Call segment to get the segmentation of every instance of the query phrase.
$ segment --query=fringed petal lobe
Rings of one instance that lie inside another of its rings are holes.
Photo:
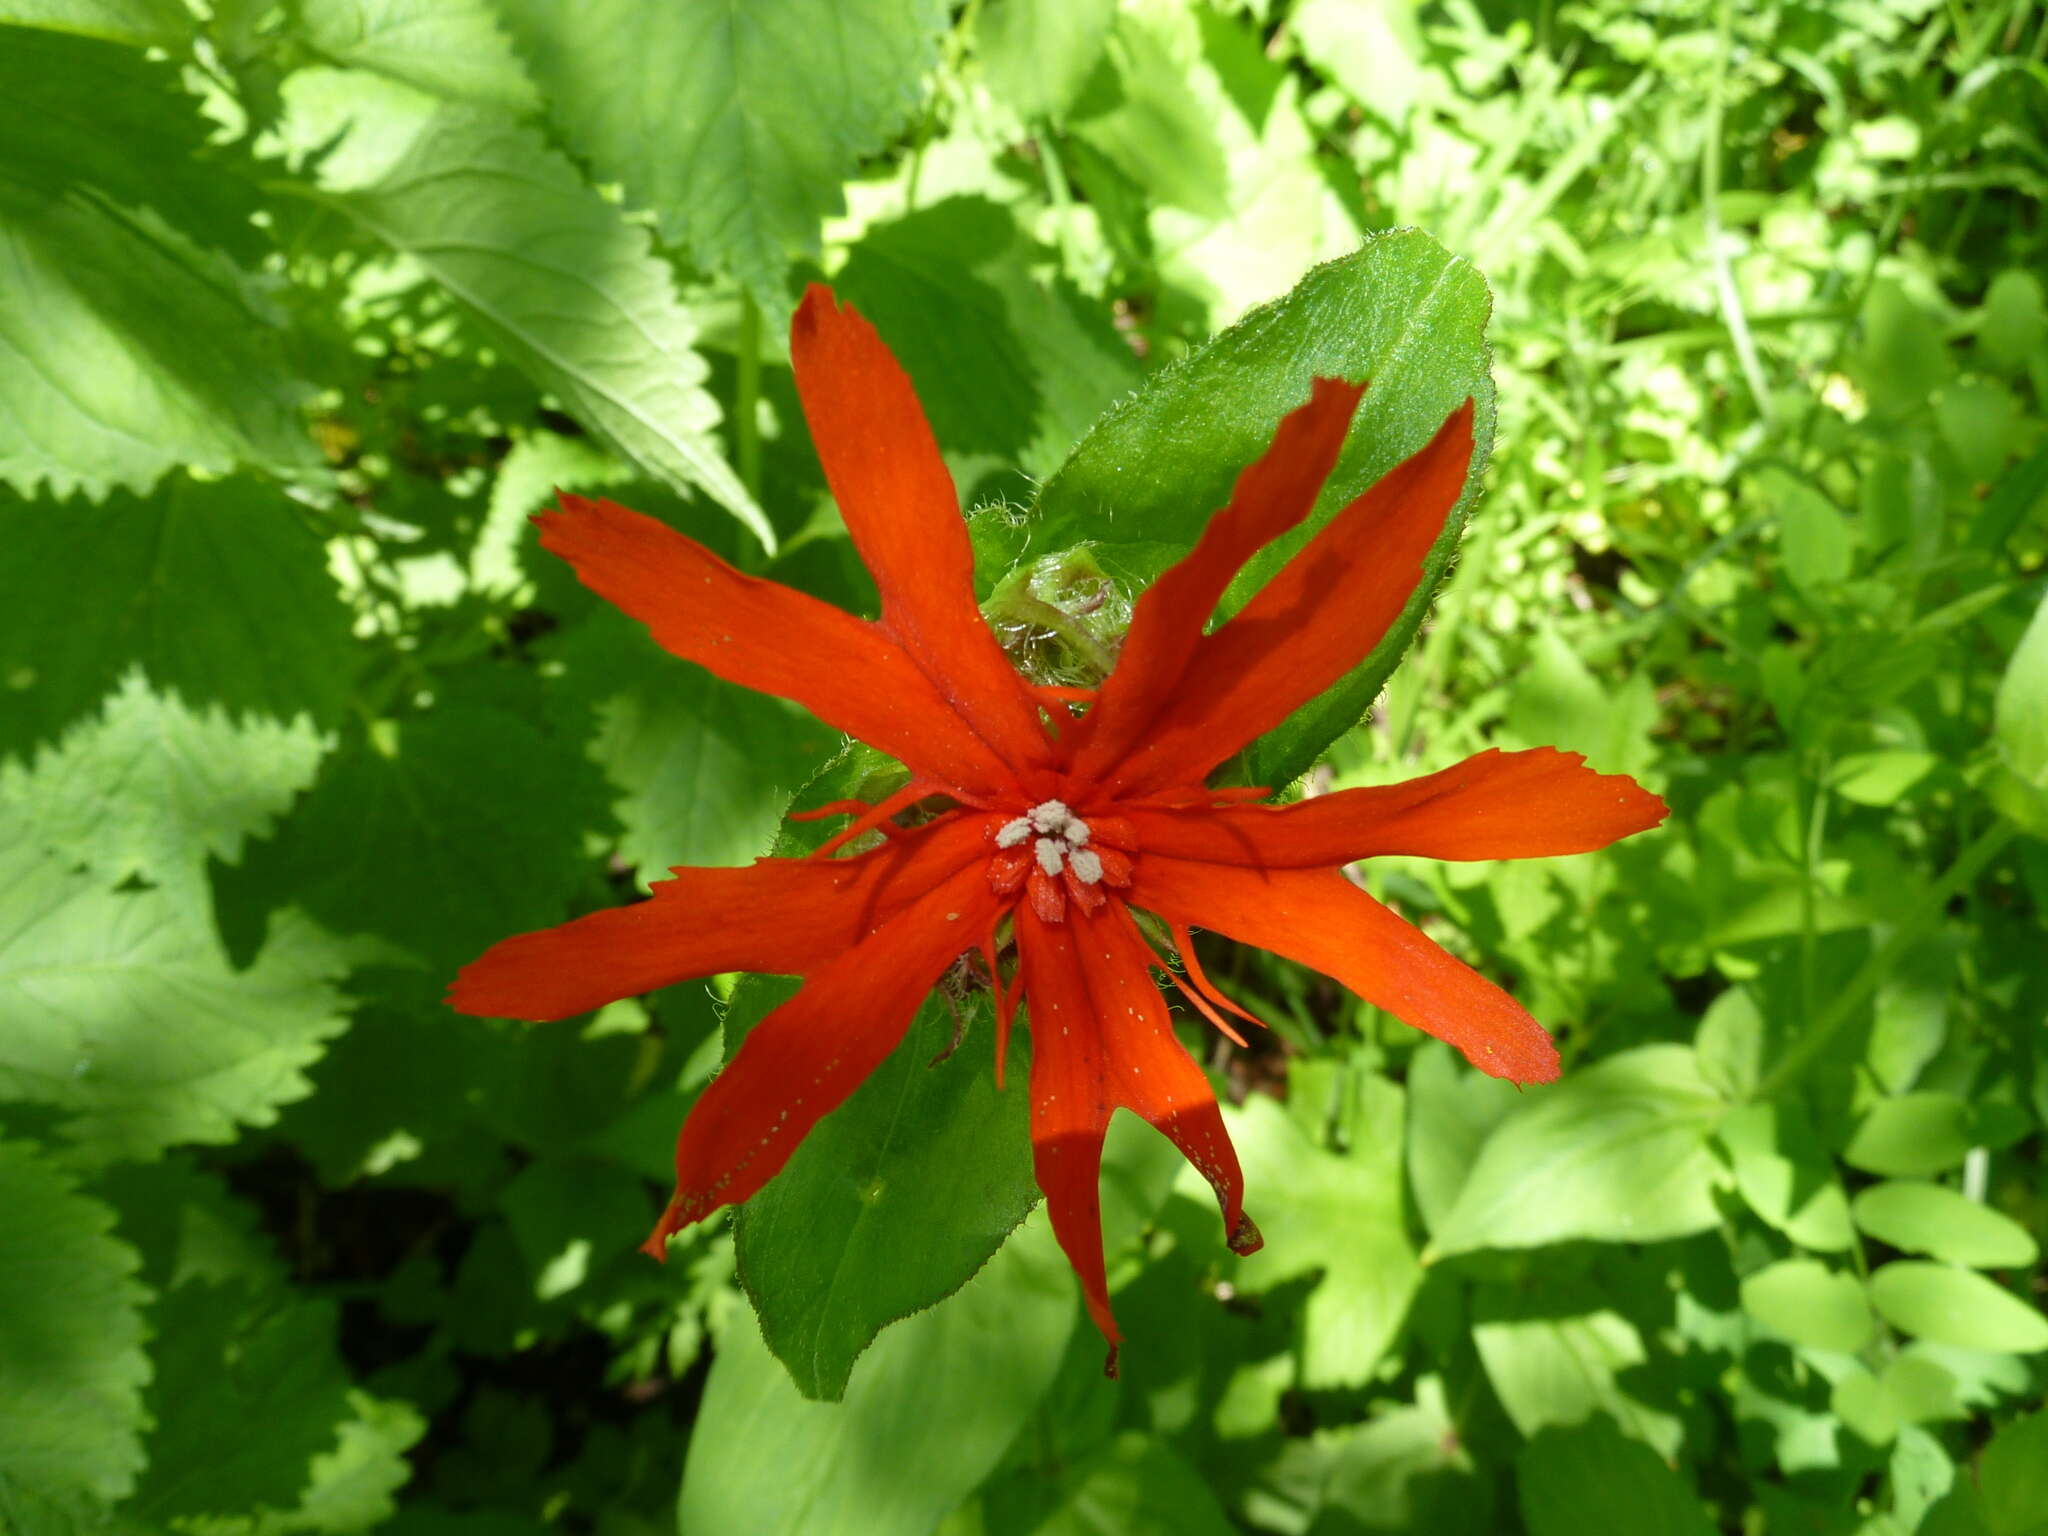
[[[909,380],[871,324],[821,285],[812,284],[792,321],[791,350],[795,380],[816,450],[851,537],[882,597],[881,622],[988,747],[1016,769],[1046,765],[1051,753],[1029,690],[1006,658],[976,604],[972,551],[954,484]]]
[[[1139,597],[1115,669],[1100,689],[1098,701],[1081,725],[1073,761],[1076,774],[1091,778],[1128,756],[1183,681],[1210,617],[1227,588],[1254,553],[1308,517],[1339,453],[1365,387],[1331,379],[1316,379],[1309,402],[1284,417],[1266,453],[1238,477],[1229,505],[1210,520],[1192,551],[1164,573]]]
[[[1081,1281],[1089,1314],[1110,1344],[1112,1368],[1120,1334],[1110,1308],[1101,1233],[1099,1181],[1102,1145],[1111,1116],[1119,1107],[1134,1110],[1171,1140],[1215,1189],[1227,1233],[1241,1245],[1254,1230],[1244,1219],[1241,1171],[1209,1083],[1173,1033],[1170,1016],[1149,970],[1158,963],[1119,900],[1090,917],[1071,908],[1064,922],[1045,922],[1027,906],[1016,909],[1017,941],[1032,1038],[1032,1131],[1036,1174],[1056,1235]]]
[[[1559,1057],[1548,1033],[1514,999],[1333,870],[1261,869],[1175,858],[1148,849],[1139,864],[1130,899],[1173,924],[1204,927],[1295,960],[1329,975],[1365,1000],[1458,1048],[1481,1072],[1520,1083],[1548,1082],[1558,1077]]]
[[[1446,860],[1512,859],[1584,853],[1661,824],[1669,811],[1662,800],[1625,775],[1602,775],[1586,767],[1583,755],[1545,747],[1510,753],[1491,748],[1442,771],[1393,785],[1337,791],[1283,807],[1242,806],[1163,810],[1134,807],[1126,812],[1143,847],[1152,852],[1209,862],[1263,868],[1327,868],[1376,855],[1409,855]]]
[[[1449,417],[1428,445],[1398,465],[1324,527],[1238,614],[1199,642],[1182,687],[1153,720],[1152,728],[1104,779],[1105,786],[1129,796],[1202,781],[1212,768],[1334,684],[1371,652],[1398,618],[1422,576],[1422,565],[1463,489],[1473,453],[1473,406],[1469,400]]]
[[[661,1258],[668,1236],[723,1206],[746,1200],[779,1171],[816,1122],[846,1099],[899,1044],[925,996],[961,951],[979,946],[998,913],[998,904],[978,863],[960,869],[904,906],[872,935],[810,972],[800,991],[756,1025],[692,1109],[677,1140],[677,1191],[644,1248]]]
[[[897,758],[922,776],[979,798],[1013,786],[1014,777],[1001,757],[976,735],[900,644],[876,626],[778,583],[745,575],[660,521],[612,503],[563,493],[559,510],[536,517],[543,545],[569,562],[587,587],[644,624],[662,647],[741,686],[795,700],[824,721]]]
[[[680,868],[667,880],[654,883],[652,898],[502,941],[460,972],[449,993],[450,1006],[473,1015],[542,1021],[574,1016],[623,997],[635,996],[694,977],[734,971],[800,975],[812,972],[844,953],[936,885],[985,859],[985,843],[972,818],[955,817],[929,825],[857,858],[817,860],[765,859],[747,868]]]

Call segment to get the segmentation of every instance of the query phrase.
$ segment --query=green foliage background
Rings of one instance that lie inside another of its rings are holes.
[[[2036,1536],[2048,1531],[2042,1167],[2048,1110],[2048,430],[2048,16],[2031,0],[1496,1],[768,0],[740,6],[534,0],[0,0],[0,1156],[0,1530],[233,1536],[663,1531],[708,1532],[1025,1533]],[[1126,1373],[1113,1385],[1023,1176],[1021,1091],[993,1094],[985,1009],[942,1068],[953,1015],[935,1000],[871,1094],[849,1104],[737,1226],[690,1232],[660,1269],[632,1251],[660,1205],[674,1127],[768,987],[726,978],[537,1029],[454,1017],[437,1000],[454,969],[496,938],[621,900],[666,864],[743,862],[769,847],[792,796],[873,773],[812,722],[666,658],[535,551],[523,520],[558,486],[607,494],[668,518],[746,567],[858,609],[870,601],[804,436],[779,338],[801,283],[822,275],[875,319],[917,381],[970,507],[994,617],[1037,665],[1085,664],[1318,367],[1353,366],[1375,382],[1340,476],[1363,484],[1470,391],[1493,423],[1487,490],[1408,664],[1384,657],[1256,749],[1243,772],[1322,788],[1426,773],[1486,745],[1564,744],[1667,795],[1671,824],[1595,858],[1496,866],[1376,861],[1361,878],[1560,1028],[1565,1080],[1520,1096],[1310,975],[1218,945],[1206,965],[1277,1025],[1251,1052],[1212,1051],[1268,1248],[1239,1262],[1165,1143],[1120,1121],[1104,1198]]]

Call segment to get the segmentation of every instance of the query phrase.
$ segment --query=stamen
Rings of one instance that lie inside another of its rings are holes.
[[[1028,814],[1028,819],[1039,832],[1056,835],[1062,832],[1071,818],[1071,812],[1063,802],[1055,799],[1046,801],[1035,807]]]
[[[1101,880],[1103,872],[1101,856],[1083,847],[1072,849],[1068,855],[1068,862],[1075,877],[1084,884],[1093,885]]]
[[[1030,817],[1019,817],[1001,826],[994,837],[998,847],[1011,848],[1023,842],[1032,835],[1033,827]]]
[[[1039,866],[1047,876],[1057,876],[1062,870],[1062,844],[1052,837],[1040,837],[1035,845],[1035,853]]]

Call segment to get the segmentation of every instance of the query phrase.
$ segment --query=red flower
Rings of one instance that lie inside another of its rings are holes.
[[[1090,1313],[1116,1353],[1100,1235],[1099,1163],[1110,1115],[1131,1108],[1170,1138],[1214,1186],[1233,1249],[1252,1252],[1261,1240],[1243,1210],[1240,1168],[1208,1081],[1177,1040],[1153,971],[1166,971],[1220,1030],[1237,1009],[1203,978],[1188,931],[1197,925],[1315,966],[1373,1004],[1455,1045],[1480,1071],[1521,1082],[1551,1081],[1559,1069],[1551,1037],[1510,997],[1344,878],[1339,866],[1377,853],[1488,860],[1590,851],[1662,821],[1665,805],[1626,777],[1593,774],[1574,753],[1489,751],[1425,778],[1274,807],[1245,803],[1267,792],[1205,788],[1216,766],[1346,675],[1399,616],[1463,486],[1473,452],[1471,402],[1453,412],[1430,443],[1338,514],[1232,619],[1205,633],[1213,608],[1249,557],[1307,517],[1342,445],[1363,387],[1319,379],[1191,551],[1138,599],[1117,666],[1095,695],[1034,687],[1013,670],[975,604],[970,547],[952,483],[908,380],[870,325],[813,286],[791,328],[794,377],[827,479],[883,601],[880,619],[866,622],[781,585],[742,574],[658,520],[571,494],[537,520],[543,543],[671,650],[738,684],[787,697],[905,764],[911,781],[879,805],[839,804],[857,819],[810,859],[762,859],[749,868],[678,869],[644,902],[503,941],[460,973],[449,999],[461,1012],[553,1020],[693,977],[744,970],[802,976],[801,990],[758,1024],[690,1113],[677,1141],[677,1191],[645,1247],[659,1258],[671,1233],[761,1189],[810,1130],[894,1050],[928,991],[963,951],[978,949],[996,982],[998,1075],[1018,998],[1030,1016],[1033,1160],[1057,1236],[1079,1275]],[[1131,917],[1148,910],[1174,935],[1187,977],[1171,972]],[[935,796],[948,808],[912,828],[890,818]],[[872,852],[828,855],[877,826],[889,835]],[[996,930],[1010,920],[1015,972],[1003,982]]]

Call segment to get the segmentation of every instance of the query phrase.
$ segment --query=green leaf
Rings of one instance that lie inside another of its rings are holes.
[[[1029,1527],[1029,1536],[1233,1536],[1238,1530],[1194,1467],[1158,1439],[1128,1431],[1119,1435],[1101,1455],[1071,1470],[1058,1503],[1046,1518]]]
[[[245,839],[265,833],[313,778],[325,744],[303,717],[289,725],[260,719],[238,726],[216,707],[201,715],[151,690],[132,671],[98,718],[75,725],[58,746],[40,752],[32,769],[0,762],[0,802],[36,828],[43,845],[77,859],[113,883],[131,876],[179,887],[187,899],[205,900],[205,860],[239,861]]]
[[[1030,1169],[1027,1106],[1028,1056],[1020,1036],[1013,1044],[1003,1093],[993,1083],[993,1015],[984,991],[957,1000],[967,1033],[959,1049],[940,1061],[955,1032],[954,1013],[942,991],[926,1001],[905,1039],[857,1093],[813,1130],[780,1174],[744,1206],[737,1220],[739,1275],[759,1316],[762,1334],[805,1396],[832,1402],[846,1396],[854,1363],[888,1324],[931,1306],[954,1291],[1000,1246],[1039,1197]],[[737,990],[727,1022],[728,1053],[787,988],[751,977]],[[878,1358],[862,1374],[884,1369]]]
[[[1844,1161],[1864,1171],[1894,1177],[1913,1177],[1941,1173],[1959,1165],[1970,1148],[1968,1105],[1952,1094],[1924,1090],[1882,1100],[1873,1106],[1858,1125],[1842,1155]]]
[[[1712,1536],[1716,1529],[1694,1491],[1649,1446],[1623,1435],[1609,1420],[1596,1418],[1571,1429],[1546,1429],[1522,1449],[1515,1463],[1521,1510],[1531,1536]]]
[[[1326,1151],[1309,1138],[1295,1119],[1269,1097],[1254,1094],[1227,1119],[1246,1177],[1247,1203],[1267,1241],[1263,1250],[1238,1268],[1233,1282],[1242,1290],[1264,1292],[1306,1275],[1322,1274],[1302,1307],[1301,1385],[1313,1389],[1362,1385],[1399,1335],[1422,1275],[1404,1219],[1401,1168],[1404,1097],[1399,1087],[1374,1074],[1358,1080],[1357,1138],[1347,1154]]]
[[[1486,1287],[1475,1296],[1471,1336],[1489,1381],[1511,1421],[1522,1435],[1533,1436],[1545,1427],[1577,1424],[1598,1412],[1612,1417],[1634,1436],[1670,1455],[1683,1440],[1680,1420],[1639,1402],[1622,1382],[1643,1367],[1649,1357],[1638,1329],[1618,1312],[1594,1306],[1589,1297],[1558,1298]]]
[[[528,113],[542,104],[490,6],[482,0],[302,0],[293,10],[300,40],[326,63],[367,70],[446,99]]]
[[[248,462],[287,474],[315,474],[320,467],[301,414],[310,392],[287,363],[282,320],[254,279],[208,241],[248,258],[262,249],[250,225],[247,193],[197,152],[208,130],[173,70],[111,43],[10,28],[0,44],[0,89],[15,106],[0,122],[0,161],[10,167],[0,198],[0,257],[9,275],[0,292],[0,343],[11,360],[0,380],[0,479],[26,494],[145,490],[175,465],[219,473]]]
[[[834,279],[835,290],[875,324],[913,380],[941,447],[952,455],[986,455],[1006,469],[1014,465],[1035,478],[1050,474],[1104,408],[1139,382],[1137,361],[1099,309],[1064,284],[1048,289],[1031,272],[1032,249],[1022,241],[1011,213],[982,197],[953,197],[867,231]],[[963,378],[976,381],[972,389],[957,387]]]
[[[1920,1422],[1967,1417],[1959,1402],[1955,1378],[1937,1362],[1917,1353],[1901,1353],[1885,1363],[1881,1375],[1875,1376],[1857,1364],[1833,1383],[1829,1406],[1851,1429],[1874,1446],[1891,1443],[1905,1426]]]
[[[116,493],[103,506],[0,505],[0,588],[10,595],[0,607],[0,753],[48,739],[97,704],[136,663],[157,691],[176,694],[193,711],[215,705],[289,721],[304,713],[317,727],[334,723],[346,706],[361,658],[350,637],[351,620],[328,573],[323,547],[289,499],[251,479],[202,484],[180,477],[146,500]]]
[[[1290,21],[1304,55],[1364,108],[1395,127],[1401,126],[1420,95],[1426,78],[1421,62],[1425,49],[1415,9],[1396,0],[1303,0]]]
[[[107,1501],[125,1496],[142,1466],[143,1385],[150,1377],[140,1308],[148,1294],[134,1277],[139,1262],[133,1249],[108,1234],[114,1219],[106,1207],[77,1193],[68,1177],[23,1144],[0,1143],[0,1313],[0,1375],[8,1384],[0,1402],[0,1492],[11,1477],[47,1496],[82,1492]],[[10,1011],[9,1031],[17,1030],[19,1015]]]
[[[83,1157],[96,1161],[148,1157],[175,1143],[231,1141],[241,1125],[269,1123],[277,1106],[309,1091],[302,1071],[345,1024],[332,982],[346,966],[340,948],[294,911],[279,914],[259,955],[245,971],[231,968],[204,910],[161,889],[115,891],[42,851],[10,811],[0,811],[0,1014],[9,1020],[0,1038],[0,1097],[53,1106],[67,1115],[62,1132]]]
[[[1222,606],[1233,613],[1313,532],[1403,458],[1423,447],[1449,413],[1470,395],[1478,402],[1474,472],[1410,602],[1385,639],[1346,679],[1250,749],[1250,782],[1280,786],[1303,774],[1332,739],[1360,719],[1412,639],[1454,552],[1476,491],[1493,430],[1493,396],[1483,332],[1492,301],[1478,273],[1417,231],[1375,236],[1356,254],[1311,270],[1288,296],[1251,313],[1186,360],[1152,375],[1138,394],[1102,417],[1043,489],[1011,559],[1022,562],[1087,541],[1105,569],[1135,590],[1187,552],[1240,473],[1264,452],[1282,415],[1306,400],[1313,377],[1338,376],[1371,380],[1342,457],[1306,526],[1255,560]]]
[[[1229,173],[1217,125],[1198,96],[1189,76],[1199,67],[1199,36],[1186,17],[1160,5],[1134,5],[1121,9],[1108,42],[1115,92],[1106,103],[1082,102],[1071,130],[1143,188],[1152,203],[1175,206],[1209,219],[1225,218],[1231,211]]]
[[[2048,808],[2048,593],[2044,595],[2004,672],[1996,695],[1993,737],[2008,771],[2041,797],[2036,803]],[[2048,836],[2048,819],[2027,826],[2036,835]]]
[[[46,29],[140,47],[177,48],[188,42],[194,29],[192,14],[177,0],[0,0],[0,23]]]
[[[1977,1470],[1987,1522],[1995,1536],[2039,1536],[2048,1531],[2048,1411],[2038,1411],[2002,1427],[1984,1450]]]
[[[1804,1110],[1795,1103],[1753,1103],[1732,1111],[1719,1127],[1715,1137],[1728,1152],[1737,1190],[1756,1214],[1806,1249],[1835,1252],[1847,1250],[1854,1241],[1847,1202],[1828,1151],[1808,1123]],[[1746,995],[1732,989],[1724,998]]]
[[[1870,1278],[1871,1299],[1881,1316],[1901,1330],[1932,1342],[1962,1349],[2027,1353],[2048,1349],[2048,1317],[1989,1279],[1968,1270],[1925,1261],[1898,1260],[1879,1268]]]
[[[397,1512],[396,1494],[412,1479],[414,1469],[406,1454],[426,1435],[427,1421],[409,1402],[381,1399],[352,1388],[345,1399],[354,1416],[342,1421],[336,1446],[312,1458],[307,1482],[294,1509],[280,1513],[265,1512],[254,1523],[255,1536],[296,1536],[309,1532],[322,1536],[351,1536],[380,1527]]]
[[[1100,60],[1117,11],[1115,0],[988,0],[976,18],[975,43],[991,90],[1027,121],[1061,121]]]
[[[863,1372],[837,1406],[803,1401],[744,1313],[732,1317],[721,1338],[689,1449],[678,1516],[682,1532],[742,1531],[772,1536],[923,1536],[991,1472],[1049,1389],[1077,1314],[1073,1277],[1042,1216],[1029,1222],[947,1306],[921,1313],[879,1339]]]
[[[1525,1105],[1491,1135],[1449,1216],[1430,1247],[1437,1257],[1483,1248],[1519,1248],[1569,1240],[1651,1242],[1707,1229],[1720,1223],[1713,1195],[1725,1178],[1707,1143],[1727,1107],[1701,1075],[1690,1047],[1664,1044],[1639,1047],[1573,1073],[1557,1085],[1531,1090]]]
[[[1470,1069],[1443,1041],[1427,1040],[1411,1056],[1407,1077],[1407,1156],[1409,1177],[1424,1224],[1432,1234],[1439,1230],[1450,1213],[1487,1137],[1521,1100],[1516,1086]]]
[[[373,935],[414,956],[437,976],[448,976],[502,937],[566,920],[563,899],[593,867],[582,838],[605,822],[601,779],[572,743],[547,735],[507,709],[457,698],[405,722],[381,722],[374,734],[351,733],[327,760],[313,789],[270,842],[253,845],[226,889],[301,908],[338,933]]]
[[[1810,482],[1775,465],[1757,475],[1755,489],[1758,499],[1778,516],[1781,557],[1787,574],[1800,589],[1809,593],[1844,581],[1852,568],[1854,540],[1851,526],[1836,504]]]
[[[1858,1278],[1810,1259],[1790,1259],[1771,1264],[1744,1278],[1740,1287],[1743,1309],[1767,1327],[1796,1344],[1841,1353],[1854,1353],[1870,1340],[1875,1325]]]
[[[708,389],[695,323],[676,298],[670,272],[650,251],[647,233],[590,188],[530,130],[495,112],[463,105],[405,111],[384,98],[365,98],[360,105],[374,117],[359,159],[336,155],[322,171],[323,196],[375,237],[418,262],[541,386],[557,394],[568,412],[678,491],[700,490],[732,512],[773,551],[776,534],[721,452],[714,432],[722,413]]]
[[[1901,1251],[1924,1253],[1947,1262],[1980,1268],[2030,1267],[2040,1255],[2037,1243],[2024,1227],[2009,1217],[1955,1191],[1931,1183],[1896,1181],[1871,1186],[1859,1192],[1851,1208],[1858,1227]]]
[[[642,6],[631,0],[599,0],[571,9],[540,0],[505,0],[501,10],[568,141],[604,179],[623,183],[629,202],[654,210],[665,239],[684,244],[697,267],[738,277],[771,310],[781,307],[783,276],[792,261],[819,255],[822,222],[843,209],[841,184],[910,117],[946,23],[946,8],[936,0],[759,0],[743,6]]]

